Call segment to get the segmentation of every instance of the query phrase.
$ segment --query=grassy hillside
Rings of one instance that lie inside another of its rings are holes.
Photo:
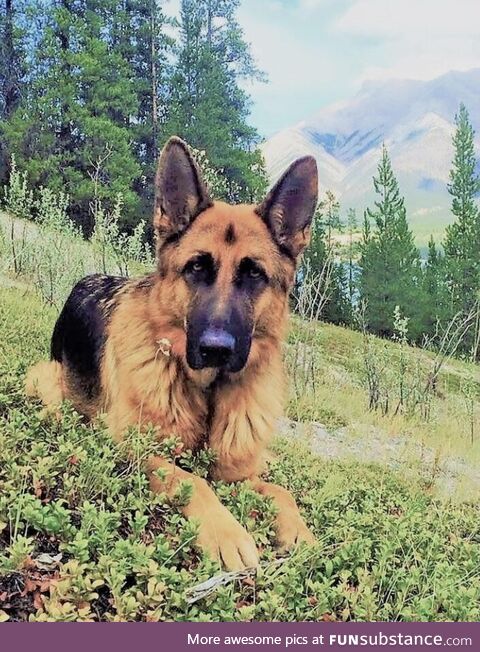
[[[381,462],[370,464],[359,461],[362,455],[340,460],[312,454],[309,449],[318,439],[318,423],[306,426],[302,440],[294,427],[294,438],[277,438],[268,476],[291,489],[319,542],[314,547],[300,549],[279,561],[273,546],[273,508],[269,502],[252,492],[246,484],[214,486],[220,498],[253,534],[262,551],[262,564],[257,576],[229,581],[215,592],[190,605],[187,591],[221,570],[195,550],[195,525],[185,521],[179,511],[180,496],[173,500],[150,494],[139,462],[146,443],[133,434],[128,445],[139,453],[135,462],[114,445],[102,427],[86,426],[67,405],[60,422],[41,416],[38,405],[24,399],[22,387],[24,371],[31,362],[48,353],[48,340],[57,311],[46,307],[29,291],[0,289],[0,568],[0,620],[396,620],[480,620],[480,510],[477,501],[457,502],[437,498],[432,475],[406,461],[395,470]],[[362,375],[362,336],[339,328],[297,323],[292,329],[286,351],[293,383],[288,416],[308,422],[322,421],[333,439],[385,442],[395,434],[445,451],[476,454],[478,444],[469,444],[460,416],[462,379],[473,371],[466,365],[450,362],[440,384],[447,394],[432,411],[432,422],[422,425],[420,419],[403,414],[392,417],[366,411]],[[208,471],[208,456],[193,458],[185,453],[178,462],[203,474]],[[385,345],[394,365],[400,347],[376,341],[380,353]],[[428,368],[429,355],[412,350],[422,368]],[[171,442],[162,447],[166,455],[176,447]],[[315,372],[315,385],[310,384],[312,367]]]
[[[421,473],[431,478],[432,489],[448,497],[480,499],[480,366],[447,357],[441,366],[434,391],[424,393],[428,380],[439,361],[439,356],[432,352],[332,325],[303,322],[295,319],[289,336],[286,355],[291,383],[291,394],[287,415],[299,422],[320,422],[334,435],[340,436],[357,457],[368,444],[378,447],[367,459],[401,464],[404,472]],[[373,365],[376,371],[381,399],[377,410],[368,410],[368,372]],[[315,438],[315,425],[302,427],[302,432]],[[393,445],[398,451],[393,460],[390,454]],[[450,483],[452,474],[458,477]],[[398,405],[403,394],[403,405]]]

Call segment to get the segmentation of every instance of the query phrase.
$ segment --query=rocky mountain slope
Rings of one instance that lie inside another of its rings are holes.
[[[308,153],[317,159],[320,175],[320,193],[330,188],[338,195],[344,208],[354,206],[362,216],[364,208],[373,200],[372,179],[379,159],[382,142],[387,144],[402,192],[405,196],[411,224],[420,238],[428,237],[430,232],[438,234],[451,219],[449,210],[450,202],[446,187],[453,152],[452,141],[455,114],[461,101],[466,104],[474,127],[480,128],[480,68],[465,72],[451,72],[430,81],[402,80],[366,82],[357,94],[350,100],[327,107],[300,123],[277,133],[263,144],[263,150],[269,175],[274,180],[292,160]],[[477,134],[477,143],[480,153],[480,138]]]

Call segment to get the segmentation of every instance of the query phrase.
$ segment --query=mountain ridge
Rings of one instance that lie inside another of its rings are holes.
[[[440,237],[445,227],[452,219],[450,212],[450,197],[446,187],[454,151],[452,141],[455,128],[454,119],[461,101],[467,106],[473,126],[480,126],[480,67],[464,72],[451,71],[429,81],[405,80],[367,81],[351,99],[327,106],[304,120],[273,135],[262,146],[269,178],[273,182],[295,158],[307,154],[315,156],[319,169],[319,188],[321,197],[328,188],[337,195],[344,209],[352,207],[361,212],[374,200],[372,178],[376,171],[383,141],[387,145],[406,205],[412,227],[419,240],[427,240],[430,233]],[[477,133],[474,141],[480,154],[480,139]]]

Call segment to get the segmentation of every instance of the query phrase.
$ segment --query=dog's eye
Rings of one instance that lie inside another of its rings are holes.
[[[190,260],[185,267],[185,271],[200,273],[210,269],[213,267],[213,260],[209,254],[201,254]]]
[[[255,261],[249,258],[246,258],[241,261],[238,272],[238,282],[241,282],[241,279],[255,281],[268,281],[267,275],[261,266]]]
[[[190,260],[185,266],[183,270],[183,273],[186,279],[194,283],[212,283],[215,277],[215,267],[213,259],[210,254],[205,253],[198,255]]]

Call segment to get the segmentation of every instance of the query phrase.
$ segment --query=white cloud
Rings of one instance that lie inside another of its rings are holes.
[[[269,84],[249,83],[245,87],[254,100],[252,119],[263,134],[297,123],[327,103],[351,96],[360,82],[370,79],[399,78],[430,79],[452,70],[466,70],[480,66],[480,39],[477,35],[480,23],[480,0],[261,0],[241,0],[238,17],[259,67],[268,74]],[[168,15],[178,15],[180,0],[170,0],[163,5]]]
[[[320,8],[332,2],[332,0],[298,0],[298,6],[300,10],[312,11]]]
[[[429,39],[433,36],[469,35],[478,35],[478,23],[480,19],[480,8],[477,0],[356,0],[337,21],[337,27],[350,33],[371,36],[405,36],[415,34]]]
[[[451,70],[466,70],[480,66],[480,39],[478,39],[478,26],[480,22],[480,5],[478,0],[400,0],[387,2],[386,0],[357,0],[336,20],[335,27],[338,33],[359,38],[374,40],[383,53],[382,62],[377,66],[366,66],[361,76],[361,80],[393,77],[404,78],[429,79]]]

